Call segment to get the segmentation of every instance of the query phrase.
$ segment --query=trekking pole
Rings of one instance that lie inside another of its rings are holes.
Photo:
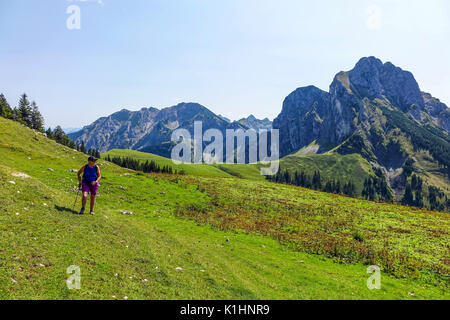
[[[78,198],[78,196],[80,192],[80,187],[78,187],[78,188],[75,201],[73,207],[72,211],[74,211]]]

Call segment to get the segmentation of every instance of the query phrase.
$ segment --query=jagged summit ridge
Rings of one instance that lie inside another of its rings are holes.
[[[413,117],[418,123],[429,122],[448,133],[450,126],[450,119],[448,107],[429,94],[422,92],[412,73],[402,69],[389,62],[384,63],[375,57],[366,57],[359,60],[352,70],[345,72],[339,72],[335,77],[330,86],[329,93],[313,86],[309,86],[296,89],[284,99],[282,111],[274,121],[274,128],[280,129],[280,152],[284,155],[294,152],[306,146],[315,140],[321,140],[328,147],[318,149],[324,151],[343,142],[353,134],[356,130],[370,127],[369,120],[377,116],[371,112],[370,103],[376,101],[383,101],[409,116]]]

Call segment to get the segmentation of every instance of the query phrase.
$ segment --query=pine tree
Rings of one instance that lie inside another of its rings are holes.
[[[320,173],[319,171],[315,171],[312,181],[312,185],[314,189],[318,190],[322,189],[322,185],[321,180]]]
[[[341,182],[338,180],[335,185],[335,193],[340,194],[341,192]]]
[[[431,211],[432,210],[438,210],[440,205],[439,200],[439,189],[433,186],[429,186],[428,189],[428,199]]]
[[[368,177],[370,178],[365,179],[364,186],[364,188],[362,192],[362,196],[366,199],[372,201],[374,201],[376,198],[375,179],[371,178],[373,177]]]
[[[8,119],[12,119],[13,115],[13,111],[10,106],[5,97],[3,94],[0,94],[0,116]]]
[[[347,195],[352,197],[354,196],[356,192],[355,189],[355,185],[351,182],[349,182],[345,184],[343,189],[343,193]]]
[[[284,173],[283,182],[286,183],[290,183],[291,179],[290,174],[288,170],[287,169]],[[163,169],[164,171],[164,168]]]
[[[53,138],[54,138],[56,142],[60,143],[64,142],[66,136],[65,133],[62,128],[58,125],[54,130],[53,133]]]
[[[27,126],[31,128],[32,126],[32,109],[30,103],[26,94],[24,93],[21,97],[19,101],[19,104],[17,110],[19,116],[20,116],[19,120],[23,121]]]
[[[19,111],[17,107],[14,107],[13,111],[13,115],[12,119],[16,121],[21,122],[21,116]]]
[[[412,173],[414,169],[413,167],[414,161],[410,158],[408,158],[405,162],[403,166],[403,174],[407,177],[409,177]]]
[[[402,203],[404,205],[413,205],[414,203],[413,195],[412,191],[411,186],[408,182],[406,185],[404,197],[403,196]]]
[[[379,189],[380,199],[384,201],[390,202],[392,199],[392,195],[389,189],[389,187],[384,177],[382,178],[380,178],[380,185]]]
[[[53,139],[53,130],[49,127],[46,131],[47,138],[52,139]]]
[[[414,206],[421,208],[424,206],[424,203],[422,190],[417,190],[415,194]]]
[[[45,131],[44,130],[44,120],[42,114],[39,112],[37,104],[36,104],[34,100],[31,105],[31,128],[41,132]]]

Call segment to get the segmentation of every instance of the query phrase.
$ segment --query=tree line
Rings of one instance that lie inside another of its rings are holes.
[[[143,162],[133,158],[129,157],[117,157],[119,156],[112,157],[108,154],[104,159],[107,161],[114,163],[121,167],[130,169],[136,171],[140,171],[146,173],[153,173],[176,174],[184,174],[184,172],[175,170],[169,165],[165,165],[161,166],[157,164],[154,160],[148,161]]]
[[[365,179],[363,189],[361,194],[364,199],[372,201],[378,201],[391,202],[393,199],[393,195],[390,188],[387,183],[386,178],[383,172],[380,168],[374,168],[375,176],[371,176]]]
[[[401,201],[402,204],[405,205],[412,206],[420,208],[427,208],[431,210],[440,211],[446,211],[450,210],[450,200],[445,194],[442,190],[437,187],[433,186],[428,186],[424,185],[423,179],[410,171],[404,172],[406,183],[405,188],[405,192]]]
[[[276,175],[272,176],[267,176],[268,180],[273,182],[289,184],[311,189],[318,190],[330,193],[343,194],[353,197],[357,195],[356,188],[353,182],[350,181],[346,182],[340,181],[339,179],[335,179],[327,181],[324,181],[321,176],[320,171],[315,171],[313,175],[308,174],[304,171],[299,171],[279,170]]]
[[[374,168],[375,175],[365,179],[363,189],[359,195],[354,184],[352,181],[344,182],[336,179],[325,181],[321,176],[319,171],[315,171],[314,174],[309,174],[304,171],[286,170],[279,170],[276,175],[266,177],[269,181],[299,186],[306,188],[322,191],[329,193],[343,194],[352,197],[361,197],[367,200],[373,201],[394,202],[393,194],[387,182],[386,177],[380,168]],[[425,186],[423,179],[416,175],[413,171],[411,162],[406,161],[403,174],[406,180],[405,192],[400,204],[422,208],[426,208],[438,211],[448,211],[450,208],[450,200],[443,191],[434,186]]]
[[[12,108],[6,99],[4,94],[0,94],[0,116],[17,122],[43,134],[48,138],[53,140],[60,144],[76,150],[80,152],[100,158],[99,150],[93,149],[86,150],[83,140],[81,143],[76,143],[71,140],[60,126],[56,126],[55,129],[49,128],[44,131],[44,125],[45,121],[35,101],[30,102],[25,92],[20,97],[17,107]]]
[[[40,132],[44,132],[44,119],[35,101],[30,102],[27,95],[24,93],[19,100],[18,106],[13,108],[12,109],[10,105],[3,94],[0,94],[0,116],[9,119],[16,121],[30,128]]]

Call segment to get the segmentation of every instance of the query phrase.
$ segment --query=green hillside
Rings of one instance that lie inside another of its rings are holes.
[[[75,196],[76,174],[69,171],[80,168],[85,162],[87,156],[60,145],[17,123],[0,118],[0,182],[2,194],[0,201],[0,299],[426,299],[448,299],[449,224],[448,215],[393,205],[379,204],[268,182],[223,176],[141,174],[100,161],[103,177],[95,216],[73,214],[72,207]],[[366,267],[369,260],[382,266],[382,290],[368,291]],[[66,268],[72,265],[80,266],[82,275],[81,290],[70,291],[66,287]],[[123,215],[122,210],[132,211],[133,215]]]
[[[230,164],[212,165],[200,164],[202,165],[184,164],[174,164],[171,159],[150,153],[141,152],[133,150],[123,149],[114,149],[102,154],[102,158],[108,156],[113,157],[119,157],[124,158],[129,157],[143,162],[148,161],[153,161],[160,166],[171,166],[173,169],[186,174],[191,175],[210,177],[234,177],[263,180],[265,176],[261,176],[258,165],[250,165]]]
[[[322,177],[325,181],[336,180],[344,182],[352,181],[355,185],[359,195],[363,189],[364,181],[369,175],[373,175],[373,171],[369,162],[358,154],[354,154],[342,155],[334,153],[316,154],[303,154],[300,152],[282,158],[280,162],[280,167],[284,170],[311,172],[320,171]]]

